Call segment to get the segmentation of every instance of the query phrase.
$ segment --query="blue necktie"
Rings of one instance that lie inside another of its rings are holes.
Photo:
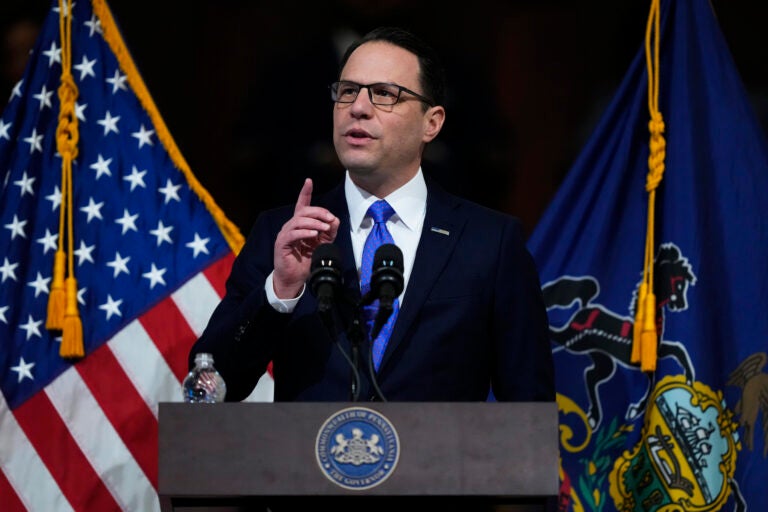
[[[373,261],[376,250],[383,244],[394,244],[394,240],[386,227],[386,222],[395,212],[385,200],[378,200],[369,207],[367,215],[373,218],[374,225],[365,242],[362,256],[361,269],[361,291],[363,295],[367,294],[370,290]],[[399,299],[396,298],[393,304],[393,312],[376,337],[372,345],[372,355],[375,369],[378,371],[387,343],[393,329],[399,308]],[[372,304],[364,306],[364,319],[370,336],[379,307],[379,300],[375,300]]]

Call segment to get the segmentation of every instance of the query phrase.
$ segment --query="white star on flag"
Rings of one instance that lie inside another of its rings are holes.
[[[83,55],[81,63],[73,66],[74,69],[80,71],[80,75],[79,80],[83,81],[84,78],[88,76],[96,76],[93,68],[96,62],[96,59],[88,60],[87,56]]]
[[[90,20],[83,22],[85,26],[89,28],[89,37],[92,37],[95,33],[102,34],[101,22],[97,19],[95,14],[91,16]]]
[[[33,128],[32,134],[30,136],[23,139],[25,143],[26,142],[30,144],[30,155],[36,151],[43,153],[42,152],[42,142],[44,135],[42,134],[38,135],[36,129],[37,128]]]
[[[114,76],[105,80],[109,83],[113,85],[112,94],[114,94],[119,90],[127,90],[127,87],[125,83],[127,76],[120,73],[119,70],[115,70]]]
[[[179,198],[178,191],[181,185],[174,185],[169,178],[165,186],[158,189],[165,197],[165,204],[169,203],[172,200],[180,201],[180,196]]]
[[[27,220],[19,220],[16,214],[14,214],[12,223],[5,224],[5,228],[9,229],[11,232],[11,240],[15,239],[17,235],[23,238],[26,238],[26,234],[23,227],[27,224]]]
[[[113,300],[111,294],[107,294],[107,302],[98,306],[102,310],[106,311],[106,319],[108,320],[114,315],[121,317],[122,314],[119,308],[123,301],[122,299],[116,300],[118,301]]]
[[[104,126],[104,136],[105,136],[112,132],[119,134],[119,130],[117,127],[117,123],[120,119],[120,116],[113,117],[110,112],[111,111],[106,111],[105,117],[97,121],[97,124]]]
[[[126,264],[131,259],[130,256],[122,257],[119,252],[116,252],[114,260],[107,262],[107,266],[114,268],[113,278],[117,278],[120,273],[123,272],[127,274],[130,274]]]
[[[1,118],[0,120],[0,138],[3,138],[7,140],[11,140],[8,133],[8,129],[12,126],[12,123],[5,123]]]
[[[138,139],[138,146],[139,150],[144,144],[146,144],[153,147],[153,143],[150,137],[154,134],[154,130],[146,130],[144,124],[141,124],[139,131],[131,134],[134,137]]]
[[[74,253],[78,258],[78,266],[80,266],[86,261],[91,263],[95,263],[93,258],[92,253],[95,248],[95,245],[86,245],[84,241],[81,239],[79,248],[74,251]]]
[[[52,277],[43,278],[40,272],[38,272],[35,280],[28,283],[28,287],[29,286],[35,289],[35,298],[41,293],[49,293],[48,283],[51,281]]]
[[[26,332],[26,338],[27,342],[32,336],[42,337],[40,326],[43,322],[42,320],[35,320],[30,313],[28,317],[27,323],[19,325],[19,328]]]
[[[52,205],[52,211],[54,211],[61,205],[62,201],[62,195],[61,191],[58,186],[55,186],[52,194],[45,196],[45,199],[51,201]]]
[[[24,81],[25,80],[21,79],[15,85],[12,91],[11,97],[9,101],[15,97],[21,97],[22,95],[21,91],[21,87]]]
[[[28,177],[25,170],[22,177],[20,180],[14,181],[14,184],[20,187],[20,193],[22,197],[27,191],[30,195],[34,195],[34,192],[32,188],[32,185],[36,179],[35,177]]]
[[[122,217],[114,221],[122,226],[122,230],[121,234],[124,235],[128,230],[138,231],[135,222],[139,216],[139,214],[130,214],[128,210],[124,208],[124,212]]]
[[[77,102],[75,102],[75,114],[77,118],[80,122],[85,122],[86,120],[84,113],[84,112],[88,105],[86,104],[81,104]]]
[[[109,168],[110,163],[112,162],[112,158],[104,159],[100,152],[97,157],[97,161],[89,166],[96,171],[96,178],[97,180],[103,175],[111,176],[111,172]]]
[[[43,254],[46,254],[50,250],[56,251],[57,247],[58,234],[52,234],[49,228],[46,228],[45,235],[35,241],[43,245]]]
[[[154,288],[155,284],[167,285],[163,278],[163,276],[166,272],[165,268],[159,270],[153,262],[151,265],[151,270],[148,272],[141,275],[150,280],[150,289]]]
[[[173,242],[169,234],[172,229],[173,231],[173,226],[165,226],[161,220],[159,220],[158,225],[156,229],[150,230],[150,234],[151,234],[157,237],[157,246],[159,247],[164,241],[172,244]]]
[[[26,363],[23,357],[21,357],[18,366],[13,366],[9,369],[18,373],[18,382],[21,382],[24,378],[34,379],[32,374],[30,370],[35,366],[35,363]]]
[[[51,67],[55,63],[61,63],[61,48],[57,47],[55,42],[52,42],[50,48],[42,53],[49,58],[49,62],[48,66]]]
[[[136,167],[132,165],[132,170],[130,175],[124,177],[123,179],[131,183],[130,191],[132,191],[138,186],[146,188],[143,178],[147,172],[146,170],[138,171]]]
[[[94,200],[92,196],[89,199],[88,205],[79,209],[87,214],[87,223],[90,223],[91,219],[98,218],[99,220],[103,220],[101,213],[101,209],[104,205],[104,201],[97,203]]]
[[[47,91],[44,84],[39,94],[33,95],[33,97],[41,102],[39,107],[41,111],[46,107],[51,108],[52,106],[51,101],[51,97],[54,91]]]
[[[17,263],[11,263],[5,256],[3,264],[0,268],[0,273],[2,276],[0,283],[4,283],[8,279],[17,280],[15,269],[20,265]]]
[[[195,258],[201,253],[208,254],[208,250],[206,246],[210,239],[206,238],[204,239],[200,237],[198,233],[195,233],[193,241],[186,244],[186,247],[193,249],[193,258]]]

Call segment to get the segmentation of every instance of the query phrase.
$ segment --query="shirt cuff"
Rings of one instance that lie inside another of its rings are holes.
[[[265,290],[268,302],[277,311],[283,313],[292,313],[303,294],[307,285],[303,286],[301,291],[297,297],[293,299],[281,299],[277,297],[274,291],[273,278],[273,273],[270,273],[265,282]]]

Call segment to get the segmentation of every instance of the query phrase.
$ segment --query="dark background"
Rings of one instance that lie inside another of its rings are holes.
[[[343,175],[331,142],[331,107],[326,86],[337,77],[337,44],[350,34],[361,34],[379,25],[396,24],[409,28],[431,43],[443,55],[449,78],[446,125],[437,140],[428,147],[423,168],[450,190],[521,218],[529,234],[587,139],[643,42],[650,2],[621,0],[591,2],[475,0],[471,2],[330,0],[326,2],[190,0],[112,0],[109,4],[135,62],[159,110],[192,170],[232,221],[246,234],[257,214],[266,208],[294,201],[305,176],[314,178],[316,190],[326,190]],[[764,2],[718,0],[711,2],[749,94],[764,126],[768,126],[768,68]],[[47,0],[2,0],[0,10],[3,49],[0,98],[6,98],[23,71],[24,59],[50,4]]]

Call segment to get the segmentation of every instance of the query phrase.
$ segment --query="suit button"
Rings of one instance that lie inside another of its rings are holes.
[[[240,341],[242,336],[245,332],[249,324],[249,320],[244,325],[240,325],[238,328],[236,334],[235,332],[234,340],[239,342]]]

